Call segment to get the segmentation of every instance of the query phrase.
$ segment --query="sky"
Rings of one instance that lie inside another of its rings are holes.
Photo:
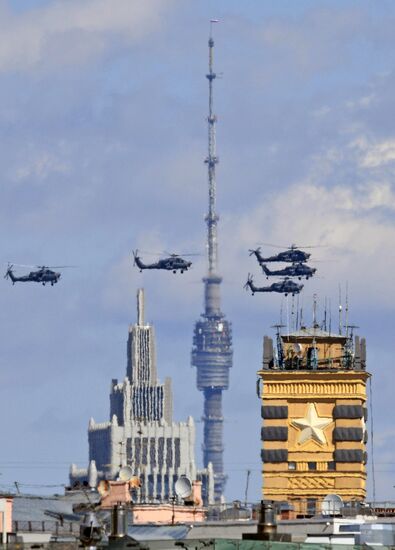
[[[292,328],[295,303],[277,295],[250,295],[242,288],[250,271],[258,284],[266,282],[248,251],[259,243],[321,245],[312,251],[318,276],[306,283],[301,298],[307,322],[311,322],[313,297],[316,293],[320,320],[326,299],[336,326],[340,284],[343,303],[348,286],[349,320],[368,341],[368,369],[372,374],[372,397],[375,482],[369,445],[369,499],[395,500],[395,430],[392,419],[393,385],[392,364],[395,293],[393,274],[395,267],[395,71],[395,3],[360,0],[239,1],[225,0],[0,0],[0,261],[5,272],[8,263],[79,266],[63,270],[59,285],[16,284],[3,280],[0,286],[0,408],[1,422],[0,488],[10,488],[16,480],[25,491],[59,490],[48,486],[67,483],[70,462],[87,465],[87,427],[90,416],[98,422],[108,420],[110,379],[125,377],[128,325],[136,320],[135,294],[139,286],[146,289],[146,318],[156,326],[159,377],[172,376],[176,420],[185,420],[191,414],[197,421],[196,458],[201,463],[203,397],[195,387],[196,373],[190,365],[193,328],[203,310],[203,286],[208,192],[205,159],[207,152],[207,43],[210,18],[221,20],[215,27],[215,102],[219,164],[217,172],[217,205],[219,216],[219,269],[222,276],[222,310],[233,325],[234,364],[230,374],[230,389],[224,393],[226,500],[245,498],[247,470],[251,470],[248,500],[260,499],[260,404],[254,389],[262,358],[262,338],[281,317]],[[200,252],[191,271],[182,275],[155,271],[140,273],[132,264],[132,248],[149,251]]]

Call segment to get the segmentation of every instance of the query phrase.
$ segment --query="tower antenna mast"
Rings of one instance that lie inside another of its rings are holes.
[[[213,83],[217,75],[213,69],[213,60],[214,42],[212,34],[212,26],[219,21],[213,18],[210,22],[209,49],[209,63],[207,77],[209,85],[208,140],[208,154],[205,160],[208,170],[209,198],[209,209],[205,219],[207,226],[208,271],[206,276],[203,280],[205,287],[205,310],[201,318],[195,325],[192,354],[192,364],[197,370],[197,386],[204,396],[204,411],[203,418],[204,426],[203,461],[205,468],[212,464],[214,475],[214,499],[218,504],[223,500],[226,478],[223,461],[223,428],[222,393],[229,388],[229,370],[232,366],[232,360],[233,356],[231,327],[221,310],[220,286],[222,279],[218,273],[217,243],[217,223],[219,218],[216,212],[216,167],[218,160],[216,149],[216,126],[217,118],[213,111]]]
[[[209,196],[209,210],[205,219],[207,223],[208,235],[208,269],[209,275],[215,274],[218,268],[217,261],[218,250],[217,237],[217,223],[219,218],[216,212],[216,165],[219,161],[216,152],[216,126],[217,118],[213,111],[213,83],[217,75],[213,69],[213,64],[214,42],[212,34],[212,30],[213,24],[218,23],[217,19],[210,19],[209,54],[209,70],[206,76],[209,83],[209,112],[207,120],[208,122],[208,155],[204,162],[207,164],[208,170]]]

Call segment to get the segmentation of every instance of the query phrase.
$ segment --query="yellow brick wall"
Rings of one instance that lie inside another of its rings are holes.
[[[263,426],[288,426],[288,441],[262,441],[262,448],[266,450],[288,449],[288,462],[262,464],[263,481],[263,498],[284,501],[312,498],[323,499],[329,492],[338,494],[345,500],[365,499],[366,493],[366,466],[360,463],[336,463],[336,471],[328,470],[328,462],[334,461],[334,451],[344,449],[365,449],[364,443],[357,441],[345,441],[333,442],[333,431],[335,427],[364,428],[364,419],[333,419],[333,410],[336,405],[366,405],[366,382],[369,374],[363,371],[269,371],[265,370],[258,373],[263,378],[262,391],[262,406],[288,406],[288,419],[263,419]],[[329,422],[322,430],[325,442],[320,442],[310,437],[304,442],[300,442],[302,429],[292,424],[296,420],[305,419],[311,403],[314,407],[319,421],[323,419]],[[317,462],[316,470],[309,470],[308,462]],[[288,470],[289,462],[296,462],[296,470]]]

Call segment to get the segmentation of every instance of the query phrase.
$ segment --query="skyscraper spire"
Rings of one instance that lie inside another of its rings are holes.
[[[215,501],[220,502],[223,496],[226,479],[223,466],[223,434],[222,391],[229,388],[229,370],[232,366],[231,327],[221,311],[220,296],[220,284],[222,280],[218,273],[218,258],[217,223],[219,218],[216,212],[216,165],[218,161],[216,153],[216,138],[215,134],[217,118],[213,112],[213,83],[217,75],[213,70],[213,60],[214,42],[210,24],[209,51],[209,70],[206,76],[209,83],[208,145],[208,155],[205,161],[208,168],[209,200],[209,210],[206,217],[207,229],[208,274],[203,280],[205,286],[205,312],[195,326],[192,354],[192,365],[197,367],[197,386],[204,394],[204,413],[203,417],[204,425],[203,460],[205,468],[212,462],[214,473],[214,485]],[[212,19],[211,23],[218,22]]]

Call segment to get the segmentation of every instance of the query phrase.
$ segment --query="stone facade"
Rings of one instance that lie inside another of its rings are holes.
[[[157,377],[154,328],[144,322],[144,292],[140,289],[137,296],[137,323],[130,326],[127,347],[127,366],[125,379],[121,382],[112,379],[110,398],[110,421],[97,424],[91,417],[88,428],[89,454],[89,469],[79,469],[74,465],[70,466],[70,486],[85,482],[94,487],[98,479],[116,479],[121,466],[130,466],[134,474],[141,479],[142,486],[135,496],[136,500],[144,502],[155,501],[164,502],[174,495],[174,484],[180,476],[187,476],[190,480],[202,480],[203,498],[206,504],[214,501],[214,480],[211,463],[204,471],[197,471],[195,460],[195,426],[192,416],[185,422],[172,422],[172,400],[171,381],[168,377],[162,385]]]

